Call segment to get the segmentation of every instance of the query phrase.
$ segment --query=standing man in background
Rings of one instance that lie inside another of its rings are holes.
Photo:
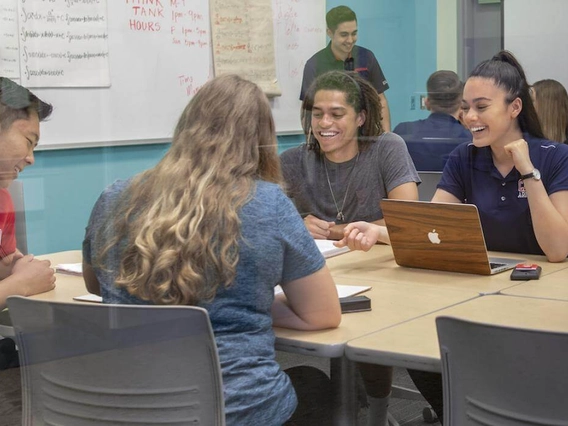
[[[356,14],[348,6],[339,6],[330,10],[326,16],[327,34],[331,40],[327,47],[318,52],[307,61],[304,70],[300,98],[303,100],[309,86],[317,76],[331,70],[355,71],[372,84],[377,91],[382,105],[381,116],[381,123],[384,131],[390,131],[390,113],[386,97],[384,93],[389,87],[388,83],[374,54],[368,49],[355,45],[358,36],[357,19]]]

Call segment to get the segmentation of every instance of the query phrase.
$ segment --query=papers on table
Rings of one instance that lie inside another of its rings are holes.
[[[88,302],[98,303],[102,303],[102,297],[94,294],[89,294],[73,297],[74,300]]]
[[[315,241],[318,248],[325,258],[329,258],[337,255],[345,253],[351,250],[347,247],[338,248],[333,245],[334,241],[330,240],[323,240],[317,239],[313,241]]]
[[[82,271],[82,263],[63,263],[65,264],[60,264],[56,265],[56,271],[57,273],[61,273],[79,276],[82,276],[83,272]]]
[[[343,285],[335,284],[338,292],[338,297],[340,298],[353,296],[364,292],[370,290],[371,286],[361,286],[347,285]],[[280,285],[275,287],[275,295],[282,293],[283,291]]]
[[[338,293],[338,297],[341,298],[353,296],[367,291],[371,289],[371,287],[369,286],[363,286],[341,285],[336,285],[336,286]]]
[[[340,285],[336,285],[338,293],[338,297],[340,298],[353,296],[367,291],[372,287],[368,286],[341,285]],[[102,303],[102,297],[97,295],[91,294],[90,293],[85,295],[73,297],[74,300],[88,302],[98,303]],[[280,285],[279,285],[274,288],[275,295],[282,293],[283,291]]]

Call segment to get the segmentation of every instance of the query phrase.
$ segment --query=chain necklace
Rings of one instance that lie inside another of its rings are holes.
[[[359,151],[358,153],[355,162],[351,169],[349,173],[347,185],[342,204],[340,209],[338,206],[332,187],[329,177],[328,171],[326,163],[326,159],[324,157],[324,167],[328,184],[333,201],[337,211],[337,215],[336,217],[337,221],[344,222],[345,218],[343,211],[344,209],[346,200],[350,186],[352,178],[353,172],[357,164],[359,157]]]

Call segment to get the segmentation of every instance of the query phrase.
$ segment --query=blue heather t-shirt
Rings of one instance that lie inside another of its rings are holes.
[[[325,262],[292,203],[277,185],[257,180],[253,199],[244,205],[240,213],[242,238],[239,243],[239,257],[236,278],[229,288],[220,287],[214,300],[210,303],[200,305],[208,311],[217,343],[223,378],[227,425],[281,425],[291,417],[297,404],[295,393],[288,377],[275,360],[274,335],[272,328],[271,307],[274,297],[274,287],[309,275],[321,269]],[[101,285],[102,298],[105,303],[144,304],[148,303],[130,295],[124,288],[117,288],[114,284],[115,272],[118,268],[120,259],[116,248],[111,251],[103,268],[97,267],[97,252],[108,243],[97,238],[97,231],[112,212],[115,204],[121,201],[121,194],[128,185],[129,181],[117,181],[105,190],[93,208],[83,247],[84,260],[94,266],[95,273]]]
[[[535,236],[530,209],[523,182],[520,178],[520,174],[514,167],[507,176],[503,177],[494,165],[490,147],[477,148],[471,143],[466,143],[457,147],[450,155],[443,172],[441,180],[437,187],[449,192],[463,202],[476,205],[478,209],[485,239],[488,250],[534,254],[543,254]],[[547,194],[568,190],[568,145],[561,144],[523,134],[528,144],[530,159],[533,164],[541,173],[541,178]]]

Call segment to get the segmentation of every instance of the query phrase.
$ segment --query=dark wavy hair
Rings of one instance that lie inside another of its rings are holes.
[[[30,91],[22,86],[5,77],[0,77],[0,132],[9,129],[15,120],[26,119],[30,117],[31,112],[36,112],[40,122],[45,120],[52,114],[53,106],[45,102],[40,99]]]
[[[382,114],[381,115],[382,105],[378,94],[373,86],[356,72],[330,71],[317,77],[309,88],[303,101],[301,109],[301,120],[308,148],[320,154],[320,146],[311,129],[312,113],[315,95],[319,90],[327,90],[343,92],[347,103],[358,113],[365,110],[366,118],[364,123],[359,129],[358,144],[361,151],[367,149],[370,144],[376,142],[376,136],[381,135],[384,131],[381,124]]]
[[[498,53],[490,59],[482,62],[472,71],[469,77],[478,77],[490,79],[499,87],[507,92],[506,102],[512,103],[517,97],[521,99],[522,103],[522,108],[517,118],[521,131],[529,134],[534,137],[540,138],[544,138],[540,123],[529,90],[529,86],[523,69],[518,61],[511,52],[504,50]]]

